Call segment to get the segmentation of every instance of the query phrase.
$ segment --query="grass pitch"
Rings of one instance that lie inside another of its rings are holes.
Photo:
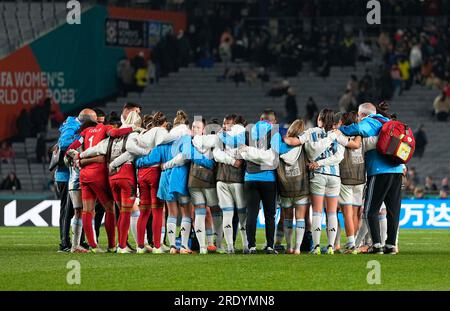
[[[450,230],[401,230],[400,235],[400,253],[396,255],[347,255],[341,254],[316,256],[305,254],[299,256],[289,255],[223,255],[215,254],[201,255],[103,254],[81,254],[57,253],[58,237],[58,229],[29,227],[7,228],[2,227],[0,231],[0,290],[175,290],[179,291],[194,290],[386,290],[450,290]],[[65,279],[69,270],[66,266],[70,259],[79,260],[81,267],[81,285],[68,285]],[[371,285],[367,284],[367,263],[374,259],[379,261],[381,266],[381,285]],[[264,243],[264,231],[258,230],[258,243]],[[102,230],[100,245],[105,246],[105,234]]]

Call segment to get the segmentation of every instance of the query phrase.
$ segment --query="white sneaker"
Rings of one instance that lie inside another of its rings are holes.
[[[169,252],[170,251],[170,247],[166,246],[165,244],[161,244],[161,247],[159,248],[161,248],[163,252]]]
[[[153,248],[152,253],[153,254],[162,254],[165,252],[161,249],[163,248]]]
[[[117,247],[117,254],[128,254],[132,253],[129,248],[123,248]]]
[[[143,247],[144,248],[137,247],[136,250],[136,254],[142,254],[149,253],[151,252],[147,249],[149,248]]]
[[[205,248],[201,248],[199,254],[202,255],[208,254],[208,250]]]

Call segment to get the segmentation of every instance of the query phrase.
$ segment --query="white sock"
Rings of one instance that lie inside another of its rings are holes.
[[[231,208],[226,208],[222,210],[223,212],[223,231],[225,238],[225,240],[227,244],[228,250],[233,250],[234,248],[233,233],[233,226],[232,219],[233,221],[234,210]]]
[[[223,221],[223,217],[221,209],[212,213],[213,222],[214,234],[216,238],[216,245],[219,250],[222,246],[223,234],[223,227],[222,225]]]
[[[286,249],[290,249],[292,248],[292,244],[293,226],[293,219],[285,219],[283,223],[284,234],[286,241],[286,245],[287,243]]]
[[[183,217],[181,223],[181,246],[182,246],[187,249],[189,248],[188,245],[191,228],[191,222],[192,224],[191,218],[187,217]]]
[[[296,237],[295,250],[300,250],[300,249],[303,239],[305,231],[305,219],[298,219],[300,220],[296,220]]]
[[[160,242],[161,245],[164,245],[164,240],[166,231],[166,227],[163,225],[161,229],[161,233]]]
[[[246,231],[246,220],[247,216],[246,212],[246,208],[244,207],[245,208],[238,209],[239,227],[239,229],[244,250],[248,249],[248,243]]]
[[[384,246],[387,238],[387,219],[386,215],[379,215],[380,233],[381,241],[381,245]]]
[[[328,245],[330,245],[334,247],[335,240],[336,238],[338,221],[337,223],[337,216],[336,212],[329,212],[331,213],[327,213],[327,229]]]
[[[368,232],[367,221],[363,216],[360,221],[360,227],[356,236],[355,245],[356,247],[360,247],[365,241],[366,236]]]
[[[214,232],[212,228],[206,228],[206,238],[208,246],[213,246],[214,244]]]
[[[138,210],[136,211],[132,211],[131,215],[130,226],[131,231],[135,242],[137,246],[137,223],[140,215],[140,211]]]
[[[80,242],[82,230],[82,219],[73,217],[71,221],[72,233],[72,247],[74,248],[80,246]]]
[[[313,212],[312,221],[312,235],[314,247],[321,244],[320,243],[321,231],[322,213],[320,212]]]
[[[170,246],[176,246],[176,224],[177,218],[173,216],[168,216],[167,221],[167,233]]]
[[[195,221],[194,226],[197,239],[198,240],[200,249],[204,249],[206,247],[205,240],[206,229],[205,228],[206,213],[206,209],[202,208],[196,208],[195,211]]]
[[[355,246],[355,238],[353,234],[352,236],[348,236],[347,239],[347,246],[351,247],[354,246]]]

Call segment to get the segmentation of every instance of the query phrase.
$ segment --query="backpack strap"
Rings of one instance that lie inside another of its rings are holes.
[[[378,121],[383,125],[388,121],[385,121],[382,119],[378,117],[372,117],[370,118],[374,119]]]
[[[110,164],[111,157],[112,147],[114,140],[112,137],[109,137],[108,145],[107,147],[107,151],[105,157],[106,155],[106,163]]]

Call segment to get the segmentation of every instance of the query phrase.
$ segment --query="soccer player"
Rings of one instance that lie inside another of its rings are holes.
[[[284,232],[287,244],[286,253],[299,255],[301,246],[305,232],[306,225],[305,221],[306,211],[310,204],[309,197],[310,190],[309,187],[309,176],[306,163],[306,152],[304,146],[299,146],[292,149],[285,149],[286,152],[280,155],[280,163],[277,169],[278,181],[278,187],[280,195],[280,205],[285,211],[284,228]],[[292,123],[287,132],[287,137],[299,137],[304,131],[304,122],[298,119]],[[295,248],[292,248],[292,236],[293,230],[294,208],[295,210],[295,231],[296,233]]]

